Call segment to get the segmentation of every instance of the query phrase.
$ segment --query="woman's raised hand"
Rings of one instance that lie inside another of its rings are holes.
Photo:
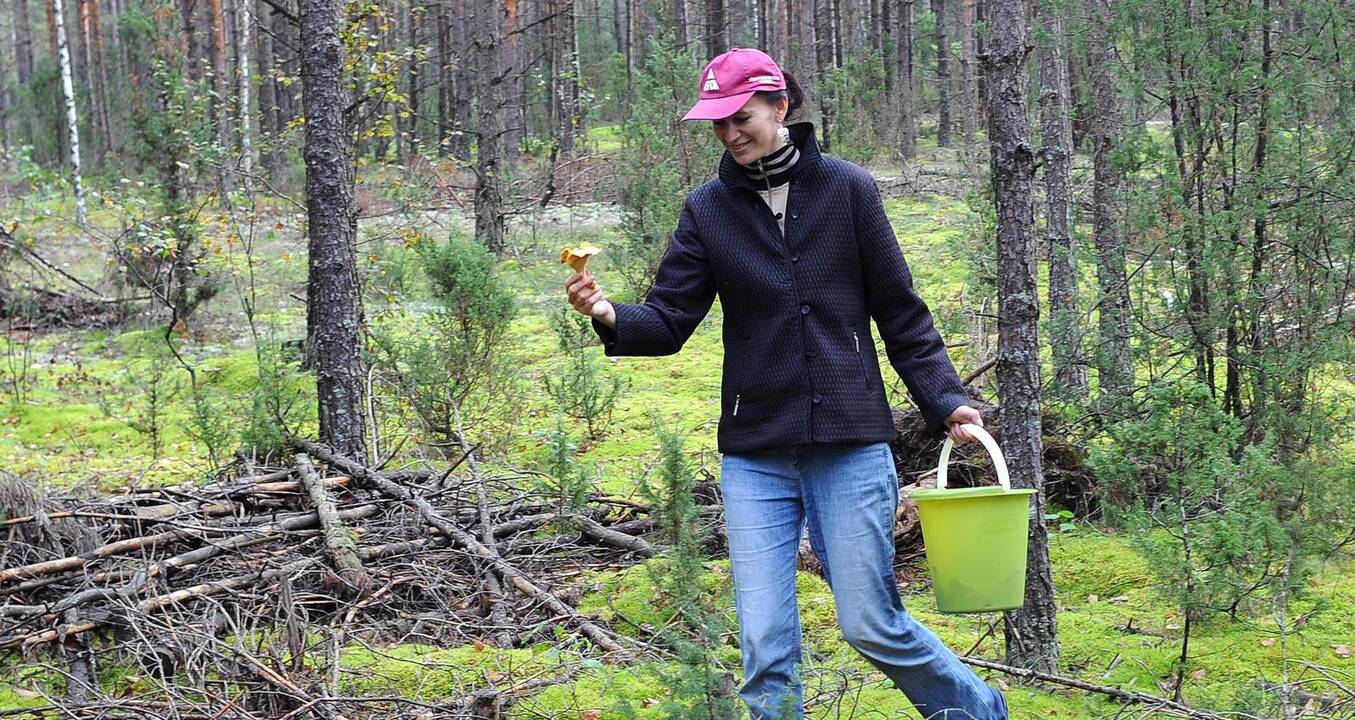
[[[589,270],[573,273],[566,281],[565,286],[570,304],[581,314],[595,319],[610,328],[615,328],[615,310],[610,302],[604,296],[602,288]]]

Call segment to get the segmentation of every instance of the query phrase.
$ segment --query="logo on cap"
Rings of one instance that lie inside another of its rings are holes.
[[[720,89],[713,70],[713,68],[708,71],[708,74],[703,86],[702,91],[705,92],[717,91]]]

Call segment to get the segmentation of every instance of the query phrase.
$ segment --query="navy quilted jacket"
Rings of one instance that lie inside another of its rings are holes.
[[[734,453],[805,444],[890,441],[896,435],[868,322],[874,318],[890,360],[934,432],[967,397],[924,302],[913,289],[911,275],[886,216],[874,177],[852,163],[819,154],[810,123],[791,125],[791,136],[801,153],[791,176],[784,235],[750,180],[726,152],[717,177],[693,191],[682,210],[671,244],[661,261],[653,287],[642,304],[615,303],[616,330],[593,323],[608,355],[664,355],[676,353],[707,313],[718,293],[724,311],[722,408],[717,441],[721,452]]]

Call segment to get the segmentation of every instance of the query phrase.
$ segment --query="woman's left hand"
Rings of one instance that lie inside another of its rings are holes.
[[[962,427],[963,424],[973,424],[983,428],[982,418],[979,411],[967,405],[960,405],[946,419],[949,434],[956,442],[965,442],[975,439],[973,435]]]

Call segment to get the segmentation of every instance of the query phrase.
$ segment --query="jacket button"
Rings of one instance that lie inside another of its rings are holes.
[[[807,304],[801,306],[800,310],[802,315],[806,315],[809,314],[810,310],[809,306]]]
[[[822,401],[822,396],[817,394],[812,397],[812,402],[815,404],[820,404]]]
[[[791,218],[794,219],[798,219],[798,213],[796,212],[792,212],[791,214]]]

